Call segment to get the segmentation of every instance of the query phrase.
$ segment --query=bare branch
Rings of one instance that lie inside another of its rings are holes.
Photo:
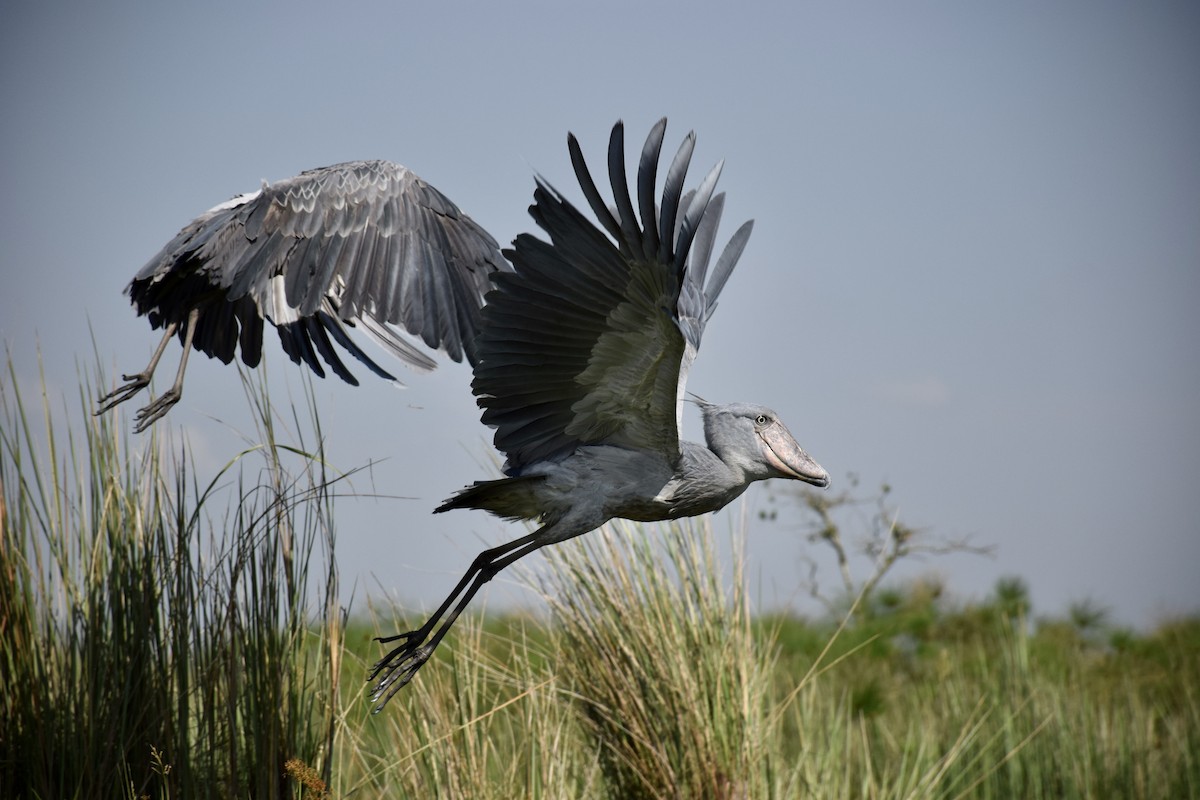
[[[860,614],[871,607],[867,600],[898,561],[909,558],[959,553],[992,556],[996,550],[993,545],[980,546],[973,543],[970,537],[932,538],[927,530],[910,526],[899,521],[897,512],[887,504],[892,488],[884,483],[876,494],[861,496],[853,493],[858,487],[857,476],[850,474],[849,488],[833,495],[806,488],[797,489],[794,496],[809,515],[803,526],[808,529],[807,540],[815,544],[825,543],[833,552],[845,595],[861,597]],[[854,549],[871,561],[870,574],[860,581],[855,578],[853,558],[844,541],[840,519],[844,514],[867,506],[874,508],[868,520],[863,520],[868,531]],[[806,556],[804,560],[809,564],[809,577],[806,583],[810,596],[831,610],[835,607],[834,599],[822,592],[817,579],[818,566],[816,561]]]

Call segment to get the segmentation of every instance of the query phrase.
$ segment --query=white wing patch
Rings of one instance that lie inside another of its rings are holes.
[[[258,305],[262,309],[266,318],[275,325],[282,325],[296,322],[299,318],[298,310],[287,302],[285,280],[283,274],[272,276],[268,284],[268,295],[263,303],[264,298],[258,298]]]
[[[262,189],[252,192],[240,194],[210,209],[207,214],[212,214],[244,205],[258,197],[262,193]],[[264,188],[266,188],[266,183],[264,180]]]

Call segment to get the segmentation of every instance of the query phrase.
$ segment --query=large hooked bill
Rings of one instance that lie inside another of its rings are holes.
[[[769,464],[784,477],[797,479],[821,488],[827,487],[830,483],[828,472],[803,450],[783,424],[776,422],[758,433],[765,446],[764,454]]]

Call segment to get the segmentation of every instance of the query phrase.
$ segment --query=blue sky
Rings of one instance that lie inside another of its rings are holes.
[[[633,142],[666,114],[669,146],[696,129],[695,175],[723,157],[727,235],[742,218],[756,219],[755,233],[710,326],[688,388],[711,400],[768,403],[841,485],[853,470],[867,489],[886,481],[907,524],[997,547],[995,559],[959,556],[928,561],[905,574],[935,569],[960,599],[982,598],[1001,574],[1026,577],[1038,612],[1055,613],[1083,598],[1111,607],[1115,621],[1142,625],[1200,605],[1200,507],[1195,486],[1200,464],[1200,11],[1193,3],[610,4],[527,3],[117,4],[10,3],[0,35],[0,271],[0,331],[25,386],[35,386],[39,346],[49,384],[75,407],[77,365],[91,363],[92,331],[110,374],[141,368],[157,339],[120,294],[132,274],[191,217],[233,195],[311,167],[362,157],[398,160],[438,187],[504,243],[526,229],[535,171],[576,199],[564,137],[572,129],[594,162],[602,158],[610,124],[623,117]],[[355,487],[412,499],[340,501],[338,557],[344,585],[418,606],[435,604],[481,547],[522,533],[475,511],[429,516],[440,499],[489,471],[488,431],[480,425],[463,366],[411,378],[406,391],[367,381],[358,390],[320,381],[316,394],[333,461],[344,469],[387,458]],[[190,439],[202,468],[217,469],[238,449],[251,418],[233,369],[194,358],[184,399],[167,421]],[[812,548],[786,512],[773,523],[752,523],[747,545],[751,576],[763,605],[794,605]],[[272,377],[297,389],[294,371],[274,346],[267,357]],[[530,596],[500,581],[491,602],[522,602]],[[765,486],[746,494],[748,516],[768,504]],[[742,508],[717,519],[727,529]]]

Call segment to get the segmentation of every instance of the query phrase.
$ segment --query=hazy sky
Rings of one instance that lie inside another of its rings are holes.
[[[868,489],[887,480],[906,523],[998,547],[995,559],[961,556],[928,561],[961,599],[983,598],[1001,574],[1028,579],[1037,611],[1048,615],[1086,598],[1112,608],[1116,622],[1142,624],[1200,606],[1200,312],[1200,7],[1193,3],[588,4],[556,3],[7,3],[0,35],[0,332],[28,389],[36,385],[36,336],[50,386],[76,408],[77,366],[91,364],[91,331],[110,374],[140,369],[158,339],[120,293],[134,272],[194,215],[234,195],[312,167],[362,157],[400,161],[437,186],[505,244],[525,229],[535,171],[577,200],[564,135],[575,130],[593,162],[601,165],[610,124],[623,117],[634,150],[657,117],[668,115],[668,150],[691,128],[699,134],[693,176],[725,157],[726,235],[745,217],[757,220],[753,237],[710,326],[688,388],[713,401],[751,400],[771,405],[841,486],[852,470]],[[488,476],[489,432],[479,424],[466,368],[455,365],[428,376],[406,375],[407,391],[367,378],[358,390],[322,380],[316,390],[332,461],[345,469],[388,458],[355,488],[413,498],[339,502],[338,559],[346,592],[388,594],[412,605],[435,605],[480,548],[523,533],[477,511],[430,516],[437,502],[467,482]],[[183,402],[166,419],[189,436],[203,470],[214,471],[237,451],[251,418],[235,370],[194,357]],[[750,574],[764,605],[794,604],[812,550],[786,508],[774,523],[754,523],[749,536]],[[267,362],[275,379],[296,374],[272,340]],[[491,602],[529,598],[499,580]],[[768,504],[762,485],[745,495],[750,513]]]

